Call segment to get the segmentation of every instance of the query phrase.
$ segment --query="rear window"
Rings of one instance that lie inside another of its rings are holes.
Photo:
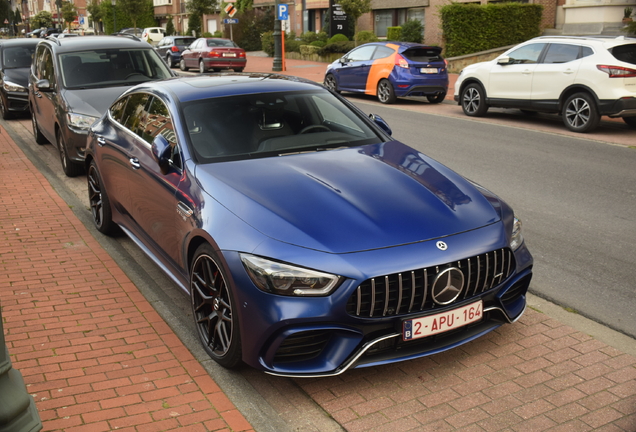
[[[175,45],[189,45],[195,39],[191,38],[179,38],[174,40]]]
[[[207,46],[210,47],[238,47],[235,43],[230,40],[214,39],[208,39],[207,42]]]
[[[611,54],[618,60],[632,64],[636,64],[636,44],[629,44],[625,45],[617,46],[610,50]]]
[[[406,51],[401,54],[409,60],[420,62],[428,62],[439,61],[443,60],[442,56],[440,55],[441,51],[439,48],[414,48]]]

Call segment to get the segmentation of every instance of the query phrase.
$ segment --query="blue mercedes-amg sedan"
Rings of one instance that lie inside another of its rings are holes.
[[[86,157],[89,196],[95,227],[106,235],[119,227],[190,296],[198,334],[209,355],[224,367],[234,367],[242,362],[275,375],[303,377],[335,376],[350,369],[413,359],[456,347],[520,317],[525,309],[533,262],[512,209],[497,196],[416,150],[391,138],[389,126],[378,116],[368,116],[347,101],[318,84],[271,74],[227,74],[148,82],[127,90],[90,129]]]

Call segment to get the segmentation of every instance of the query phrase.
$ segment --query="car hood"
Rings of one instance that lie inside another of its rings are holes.
[[[73,90],[64,90],[64,98],[68,105],[68,111],[80,114],[83,114],[95,117],[100,117],[122,93],[131,86],[119,86],[117,87],[96,88]]]
[[[26,88],[28,87],[28,79],[30,68],[16,68],[12,69],[6,69],[3,71],[4,75],[4,79],[20,85]]]
[[[345,253],[389,247],[434,239],[476,229],[500,221],[500,202],[492,196],[486,197],[470,182],[446,167],[407,146],[395,141],[368,146],[250,160],[199,165],[196,172],[197,179],[207,193],[247,223],[264,234],[277,240],[302,247],[333,253]]]

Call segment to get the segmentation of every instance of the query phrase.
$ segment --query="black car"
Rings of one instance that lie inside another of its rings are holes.
[[[174,67],[179,63],[181,52],[193,43],[196,39],[195,37],[187,36],[166,36],[157,44],[156,49],[160,56],[164,58],[170,67]]]
[[[12,117],[14,113],[22,113],[28,111],[29,107],[28,100],[28,77],[33,55],[36,47],[39,41],[35,39],[19,38],[21,39],[0,40],[0,79],[1,83],[0,92],[0,113],[3,119],[7,119]]]
[[[123,35],[133,35],[139,37],[141,37],[143,30],[144,29],[138,28],[125,28],[111,34],[116,36]]]
[[[49,28],[47,29],[42,31],[39,35],[40,38],[43,38],[61,33],[62,33],[62,30],[58,28]]]
[[[40,41],[37,47],[29,79],[29,98],[34,136],[38,144],[53,143],[58,149],[65,174],[70,177],[82,174],[87,132],[89,128],[121,93],[130,87],[144,82],[169,78],[175,75],[149,44],[136,38],[128,37],[96,36],[89,38],[50,38]]]

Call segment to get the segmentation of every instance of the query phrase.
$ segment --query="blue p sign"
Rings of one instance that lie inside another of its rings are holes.
[[[289,19],[288,5],[286,4],[279,4],[278,6],[277,15],[277,19],[280,20],[285,20]]]

